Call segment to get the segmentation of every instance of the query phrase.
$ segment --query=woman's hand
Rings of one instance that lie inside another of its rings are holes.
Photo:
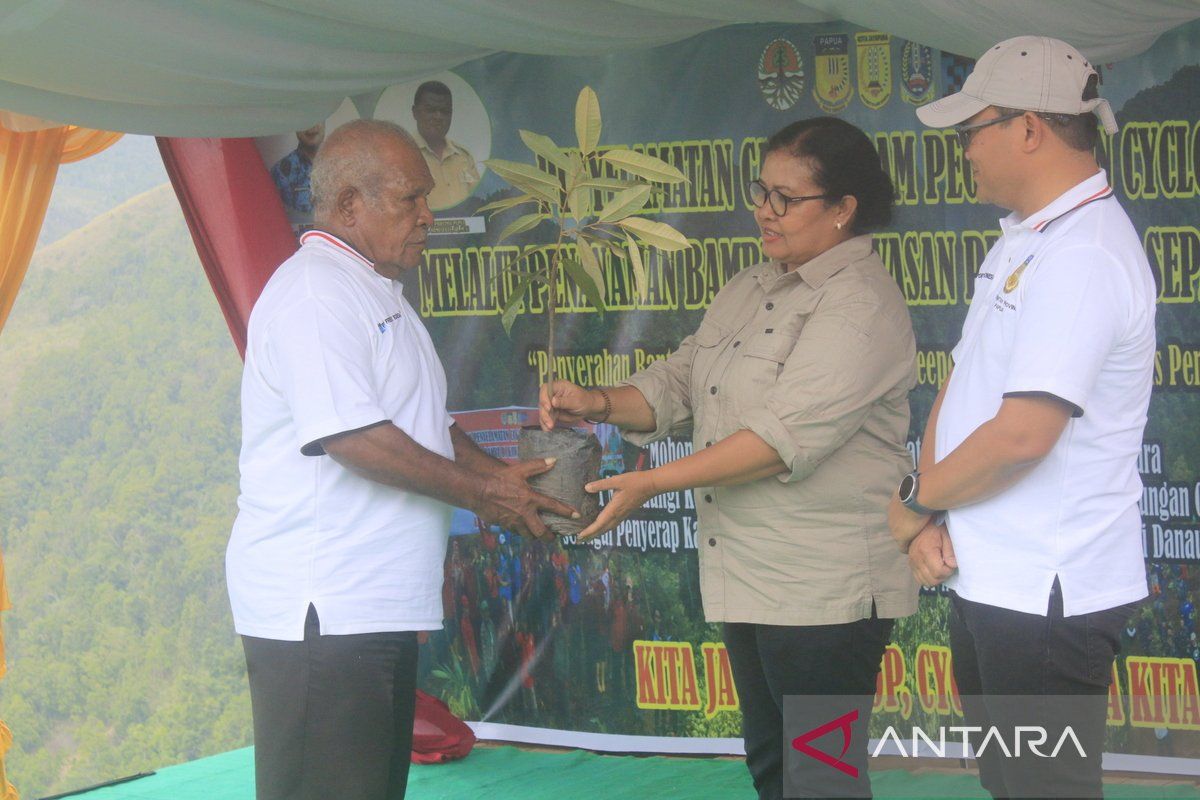
[[[603,490],[612,489],[613,493],[595,521],[578,534],[578,541],[584,541],[614,528],[622,521],[639,508],[650,498],[660,493],[656,483],[655,469],[629,472],[592,482],[583,487],[589,492],[597,493]]]
[[[593,406],[592,392],[566,380],[557,380],[552,384],[541,385],[539,397],[539,419],[542,430],[550,431],[559,423],[569,426],[577,423],[585,417],[597,411]]]

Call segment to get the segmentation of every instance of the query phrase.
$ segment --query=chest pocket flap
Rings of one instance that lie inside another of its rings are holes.
[[[783,364],[792,352],[799,334],[783,330],[770,330],[753,335],[743,346],[743,355],[748,358],[764,359],[779,364]]]
[[[697,330],[693,336],[696,345],[703,348],[711,348],[721,343],[730,333],[730,328],[715,322],[705,321]]]

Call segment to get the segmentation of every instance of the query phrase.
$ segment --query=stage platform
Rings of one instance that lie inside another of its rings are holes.
[[[753,800],[754,795],[745,766],[736,758],[597,755],[586,751],[550,751],[480,744],[467,759],[442,765],[413,767],[408,795],[411,800],[457,800],[482,796],[494,800],[552,800],[597,793],[609,800],[675,799]],[[150,775],[68,796],[88,800],[253,800],[253,748],[247,748],[161,769]],[[872,774],[875,797],[881,800],[905,798],[987,798],[972,773],[949,766],[932,769],[875,769]],[[1152,800],[1200,797],[1200,792],[1193,781],[1116,776],[1106,784],[1105,797]]]

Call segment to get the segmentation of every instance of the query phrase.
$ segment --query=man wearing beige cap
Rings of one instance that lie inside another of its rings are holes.
[[[1137,232],[1116,200],[1094,156],[1098,120],[1110,134],[1118,130],[1110,107],[1097,93],[1098,73],[1076,49],[1052,38],[1025,36],[1001,42],[981,56],[961,91],[917,110],[922,123],[956,128],[981,199],[1013,212],[999,222],[1003,233],[981,266],[950,376],[931,408],[918,469],[904,479],[891,504],[888,520],[918,579],[928,586],[945,581],[951,590],[950,634],[955,676],[968,724],[982,729],[974,740],[983,786],[996,797],[1099,797],[1107,693],[1121,628],[1136,602],[1147,595],[1138,504],[1141,487],[1136,465],[1151,392],[1155,340],[1153,279]],[[1043,758],[1012,746],[1021,726],[1047,727]],[[1007,749],[992,742],[981,755],[981,739],[993,727],[1006,739]],[[1075,740],[1056,748],[1069,729]]]

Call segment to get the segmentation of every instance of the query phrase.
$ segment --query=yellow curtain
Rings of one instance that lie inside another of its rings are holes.
[[[100,152],[117,141],[122,134],[47,123],[4,113],[0,115],[0,330],[7,319],[35,248],[60,163],[78,161]],[[0,800],[17,800],[19,794],[5,776],[5,756],[12,742],[12,734],[4,723],[0,721]],[[0,612],[10,607],[0,555]],[[6,672],[2,632],[0,632],[0,678]]]
[[[122,134],[65,126],[57,126],[26,132],[16,132],[0,124],[0,240],[4,245],[0,250],[0,329],[2,329],[13,304],[33,253],[53,188],[59,164],[81,160],[102,151],[119,139]]]

